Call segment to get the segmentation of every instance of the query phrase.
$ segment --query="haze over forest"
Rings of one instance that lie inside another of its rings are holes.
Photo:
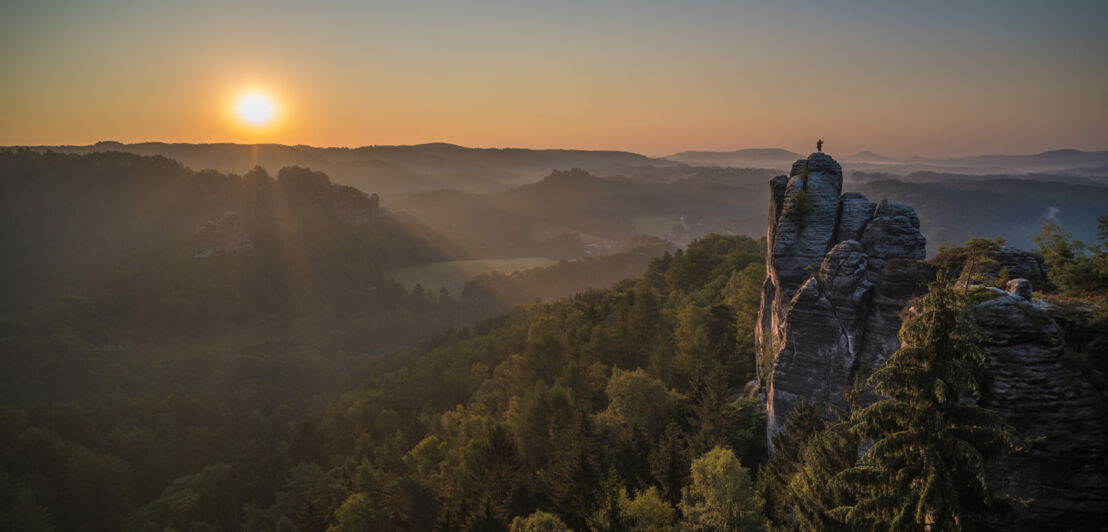
[[[0,530],[510,531],[1101,530],[1108,518],[1108,79],[1107,4],[1011,2],[669,2],[295,2],[45,2],[9,2],[0,18],[0,469]]]
[[[766,218],[765,185],[770,177],[784,173],[803,155],[782,149],[742,149],[726,152],[681,152],[662,158],[626,152],[573,150],[477,149],[442,143],[408,146],[374,146],[358,148],[324,148],[280,145],[121,143],[103,142],[88,146],[38,146],[33,149],[77,154],[112,151],[169,157],[191,168],[241,174],[259,165],[273,172],[292,165],[326,172],[334,182],[380,195],[386,208],[410,213],[478,257],[549,255],[553,258],[578,258],[582,253],[537,252],[543,241],[568,234],[598,249],[611,250],[635,234],[650,235],[683,244],[708,233],[762,235]],[[932,254],[943,244],[956,244],[978,235],[1001,236],[1020,247],[1031,248],[1031,238],[1047,219],[1059,222],[1084,241],[1095,241],[1096,221],[1108,196],[1108,152],[1065,149],[1025,155],[985,155],[951,158],[897,158],[866,151],[841,157],[848,188],[882,199],[908,202],[920,212]]]

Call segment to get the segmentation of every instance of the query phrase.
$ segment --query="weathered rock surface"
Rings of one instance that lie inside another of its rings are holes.
[[[899,331],[902,325],[901,312],[910,300],[926,291],[928,282],[934,279],[935,271],[927,262],[911,259],[893,259],[885,262],[878,273],[878,278],[873,296],[870,303],[858,367],[867,373],[881,364],[901,346]]]
[[[1026,279],[1013,279],[1007,282],[1006,289],[1007,287],[1008,292],[1018,296],[1026,300],[1031,300],[1033,296],[1033,288],[1031,282]]]
[[[839,212],[839,198],[842,182],[841,168],[833,159],[823,154],[814,154],[806,161],[798,161],[789,177],[783,193],[782,214],[778,218],[770,247],[775,267],[776,280],[781,287],[789,291],[794,291],[810,277],[812,268],[817,267],[834,242]]]
[[[759,350],[759,392],[765,397],[769,436],[779,431],[788,413],[800,399],[845,407],[844,393],[859,374],[868,374],[899,348],[903,311],[911,299],[924,293],[939,269],[947,269],[956,278],[966,256],[947,255],[935,264],[924,262],[926,241],[919,230],[920,220],[910,206],[896,202],[873,203],[857,193],[841,193],[841,169],[828,155],[815,154],[794,164],[791,174],[771,180],[771,205],[767,239],[767,272],[756,333]],[[1108,336],[1032,296],[1033,285],[1049,282],[1046,269],[1037,257],[1000,245],[990,252],[990,267],[1016,278],[1008,284],[1009,291],[987,287],[988,298],[971,312],[983,332],[990,365],[984,373],[982,404],[1004,416],[1017,437],[1029,441],[1024,450],[1008,456],[989,470],[992,486],[1021,498],[1034,499],[1016,529],[1098,530],[1108,522],[1108,423],[1104,398],[1075,362],[1074,349],[1108,349]]]
[[[1043,286],[1049,282],[1049,272],[1042,260],[1033,255],[1010,246],[1006,246],[991,255],[998,264],[1000,269],[1007,269],[1010,278],[1021,278],[1026,279],[1034,285]]]
[[[946,270],[948,278],[958,280],[959,284],[977,284],[983,281],[999,278],[1002,273],[1007,275],[1007,279],[1025,279],[1038,289],[1050,288],[1049,270],[1040,257],[1010,246],[997,246],[996,248],[987,250],[983,259],[974,260],[973,279],[967,279],[968,274],[964,269],[969,256],[962,250],[941,253],[932,260],[936,266]]]
[[[767,272],[757,333],[761,353],[759,383],[766,397],[770,434],[776,433],[795,401],[805,398],[845,407],[843,394],[863,366],[885,358],[898,347],[899,309],[918,293],[933,274],[922,261],[927,243],[919,230],[919,216],[906,204],[891,202],[874,203],[858,193],[842,193],[842,173],[839,164],[826,154],[817,153],[794,163],[790,177],[780,176],[771,181],[771,204],[767,243]],[[894,309],[890,314],[873,312],[875,308]],[[919,265],[905,266],[905,259]]]
[[[908,205],[898,202],[882,202],[874,212],[872,219],[863,232],[861,242],[865,250],[876,262],[875,266],[880,267],[887,260],[896,258],[922,260],[926,255],[926,241],[919,229],[920,222],[914,211]]]
[[[1019,498],[1032,500],[1015,528],[1022,530],[1095,530],[1108,523],[1108,420],[1101,397],[1075,363],[1065,345],[1063,330],[1053,318],[1050,305],[997,290],[997,297],[975,306],[971,314],[987,337],[983,347],[989,356],[989,366],[985,374],[981,404],[999,413],[1009,423],[1016,438],[1024,441],[1023,448],[1003,458],[990,469],[991,486]]]
[[[841,210],[838,227],[838,240],[861,240],[863,231],[873,216],[877,204],[868,200],[864,195],[854,192],[848,192],[841,195]]]

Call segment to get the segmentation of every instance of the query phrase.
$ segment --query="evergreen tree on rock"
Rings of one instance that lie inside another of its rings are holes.
[[[975,344],[976,331],[963,310],[963,297],[941,281],[933,284],[929,293],[914,303],[916,316],[905,324],[900,333],[904,346],[870,376],[866,384],[886,398],[855,412],[855,429],[862,439],[874,442],[854,466],[835,477],[857,493],[856,503],[836,509],[838,516],[857,529],[910,530],[971,530],[990,529],[1013,515],[1017,505],[1011,497],[995,494],[986,481],[986,464],[1014,446],[1007,425],[998,414],[974,404],[979,392],[974,371],[986,365],[985,353]]]

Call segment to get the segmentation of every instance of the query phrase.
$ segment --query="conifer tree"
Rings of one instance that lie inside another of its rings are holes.
[[[894,530],[984,530],[1004,516],[1010,516],[1015,507],[1012,498],[995,494],[986,482],[986,464],[1013,446],[1007,425],[996,413],[975,404],[979,391],[973,371],[986,365],[985,353],[976,345],[977,332],[963,311],[963,298],[942,281],[932,284],[930,292],[915,303],[917,316],[906,323],[900,332],[904,346],[870,376],[866,384],[886,398],[855,412],[855,429],[861,438],[874,442],[854,466],[835,477],[855,492],[858,501],[835,510],[838,516],[854,527]]]
[[[783,430],[771,436],[773,455],[758,472],[758,481],[759,495],[765,500],[764,513],[769,520],[782,527],[787,527],[795,521],[794,512],[795,504],[788,485],[800,466],[800,450],[807,440],[823,429],[826,424],[815,405],[807,400],[800,400],[786,416]]]
[[[305,500],[295,521],[296,529],[308,532],[324,532],[327,528],[327,518],[326,511],[313,504],[310,497]]]
[[[788,488],[793,505],[792,514],[795,524],[800,530],[845,531],[855,530],[852,526],[843,522],[835,512],[835,508],[851,504],[855,498],[849,487],[833,482],[834,476],[855,465],[858,449],[858,439],[848,422],[829,423],[822,430],[806,440],[800,449],[797,472],[791,477]]]
[[[853,466],[857,456],[858,442],[848,421],[829,421],[823,417],[823,409],[811,402],[801,400],[787,415],[783,431],[773,435],[774,455],[759,472],[758,484],[761,496],[767,501],[763,512],[774,524],[776,529],[791,530],[851,530],[834,515],[834,510],[849,503],[853,499],[847,487],[831,482],[834,476]],[[845,417],[846,413],[833,409],[838,419]]]

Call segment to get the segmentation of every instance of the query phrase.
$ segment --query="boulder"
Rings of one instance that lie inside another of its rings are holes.
[[[1009,281],[1006,286],[1008,292],[1018,296],[1026,300],[1031,300],[1033,296],[1033,290],[1031,282],[1026,279],[1013,279]]]

